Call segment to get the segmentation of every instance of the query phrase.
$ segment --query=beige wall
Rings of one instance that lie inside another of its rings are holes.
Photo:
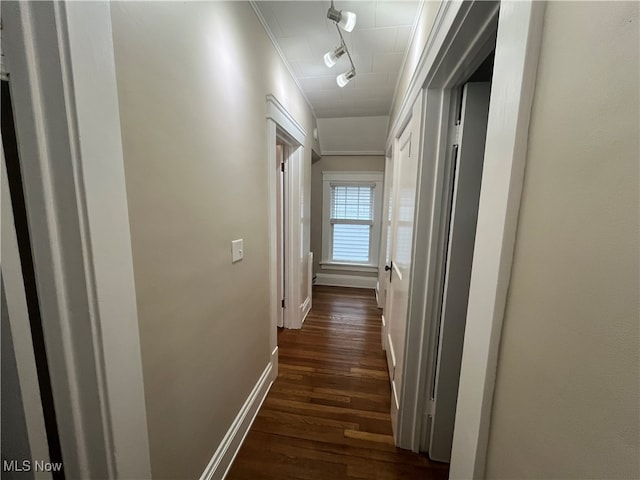
[[[269,303],[266,136],[266,94],[274,94],[307,131],[304,173],[304,252],[309,252],[309,219],[311,144],[315,119],[247,2],[211,2],[149,3],[115,2],[111,6],[130,221],[153,476],[157,478],[196,478],[200,475],[270,359],[268,307]],[[235,238],[244,238],[245,255],[242,261],[232,265],[230,243]]]
[[[320,136],[321,151],[324,156],[333,156],[342,155],[346,152],[351,154],[358,153],[364,155],[370,155],[385,152],[385,137],[388,127],[388,116],[365,116],[363,117],[347,117],[319,118],[317,122]]]
[[[413,38],[411,40],[405,61],[398,82],[393,101],[389,119],[389,127],[392,128],[396,120],[408,89],[412,78],[433,26],[435,18],[442,2],[439,0],[426,0],[423,5],[417,23]]]
[[[312,163],[311,191],[311,249],[314,253],[314,274],[321,273],[377,277],[377,272],[358,272],[320,268],[319,262],[322,256],[322,232],[323,196],[322,171],[384,171],[385,161],[384,156],[370,156],[353,155],[349,156],[324,156],[319,160]]]
[[[487,461],[486,478],[629,478],[640,478],[639,459],[639,322],[639,66],[638,3],[548,2],[546,12],[542,47],[530,129],[528,156],[512,272],[501,343]]]

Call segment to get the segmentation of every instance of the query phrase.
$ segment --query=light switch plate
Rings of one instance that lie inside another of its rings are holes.
[[[242,260],[243,258],[244,252],[243,243],[243,239],[236,239],[238,240],[234,240],[231,242],[232,258],[232,263],[234,263]]]

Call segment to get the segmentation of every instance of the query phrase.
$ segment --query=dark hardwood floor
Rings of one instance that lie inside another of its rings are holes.
[[[313,307],[301,330],[283,330],[278,333],[279,357],[279,373],[226,479],[231,480],[258,479],[404,479],[447,479],[448,465],[429,461],[426,457],[393,447],[390,413],[390,389],[385,357],[380,345],[381,323],[374,292],[370,290],[315,286],[313,293]]]

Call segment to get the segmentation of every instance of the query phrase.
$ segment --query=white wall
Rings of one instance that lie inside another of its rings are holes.
[[[639,5],[635,2],[548,2],[530,130],[528,154],[511,281],[504,320],[490,432],[486,478],[640,478],[639,357],[639,126]]]
[[[268,202],[266,94],[273,94],[307,131],[303,169],[301,287],[306,292],[306,255],[309,251],[311,148],[315,123],[311,112],[248,2],[115,2],[111,4],[122,133],[147,409],[152,472],[154,478],[196,478],[201,474],[270,359],[269,339]],[[244,238],[244,261],[231,264],[231,239]]]
[[[405,60],[398,78],[396,88],[389,118],[389,125],[393,126],[396,120],[408,90],[412,78],[425,47],[433,26],[435,18],[440,7],[441,0],[425,0],[421,8],[419,17],[416,24],[406,55]]]

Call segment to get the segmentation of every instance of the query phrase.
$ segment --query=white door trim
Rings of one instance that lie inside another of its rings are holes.
[[[535,2],[504,2],[500,13],[485,152],[485,157],[472,271],[452,456],[451,478],[476,478],[484,475],[498,354],[511,271],[527,153],[528,134],[542,32],[545,3]]]
[[[284,327],[298,329],[302,327],[304,312],[311,300],[301,299],[300,288],[301,280],[301,261],[308,262],[295,252],[301,252],[300,238],[302,194],[303,190],[302,177],[306,131],[273,95],[267,95],[267,128],[268,198],[269,247],[270,309],[271,326],[270,331],[270,346],[273,351],[277,346],[277,323],[279,304],[277,281],[277,227],[277,210],[276,171],[273,167],[277,162],[276,139],[285,144],[285,162],[287,171],[285,178],[287,195],[285,213],[286,217],[285,248],[286,282],[285,291],[286,307],[284,317]]]
[[[385,269],[387,260],[386,255],[388,246],[389,214],[389,197],[391,192],[392,168],[392,157],[386,154],[385,159],[385,170],[384,177],[380,235],[380,246],[378,260],[378,277],[376,288],[377,302],[378,308],[383,309],[386,302],[386,296],[388,284],[388,273]]]
[[[414,239],[429,240],[427,248],[414,248],[413,265],[423,265],[412,272],[403,386],[399,422],[399,444],[417,451],[420,441],[420,427],[426,414],[427,346],[430,340],[430,328],[425,318],[437,267],[437,250],[438,227],[436,194],[443,181],[448,129],[441,119],[448,119],[453,89],[469,76],[490,51],[496,38],[495,62],[483,178],[470,292],[450,476],[454,478],[479,478],[483,476],[502,320],[509,281],[524,169],[531,104],[534,90],[545,2],[502,2],[496,30],[497,2],[450,2],[442,4],[398,115],[389,133],[387,150],[411,115],[411,108],[421,89],[426,89],[423,127],[421,138],[422,152]]]
[[[295,120],[295,119],[278,100],[275,96],[270,94],[271,95],[267,95],[267,118],[272,120],[280,126],[280,128],[295,140],[294,144],[303,145],[306,137],[306,132],[300,123]]]
[[[422,119],[420,137],[416,141],[421,147],[413,240],[412,265],[403,374],[404,380],[400,394],[400,405],[398,417],[398,446],[416,451],[420,449],[421,437],[427,422],[431,365],[430,354],[435,334],[434,326],[440,315],[432,310],[438,305],[441,289],[440,275],[445,260],[442,254],[447,231],[448,196],[443,194],[451,180],[449,112],[454,109],[457,86],[471,74],[491,51],[497,23],[498,3],[481,2],[444,2],[435,20],[435,25],[412,81],[411,89],[415,91],[416,98],[423,91]],[[393,127],[401,129],[412,113],[408,105],[403,104],[401,110],[406,116],[397,119]]]
[[[14,111],[38,290],[65,471],[68,478],[150,478],[149,451],[135,291],[109,3],[15,3],[3,5],[3,39],[14,105]]]

